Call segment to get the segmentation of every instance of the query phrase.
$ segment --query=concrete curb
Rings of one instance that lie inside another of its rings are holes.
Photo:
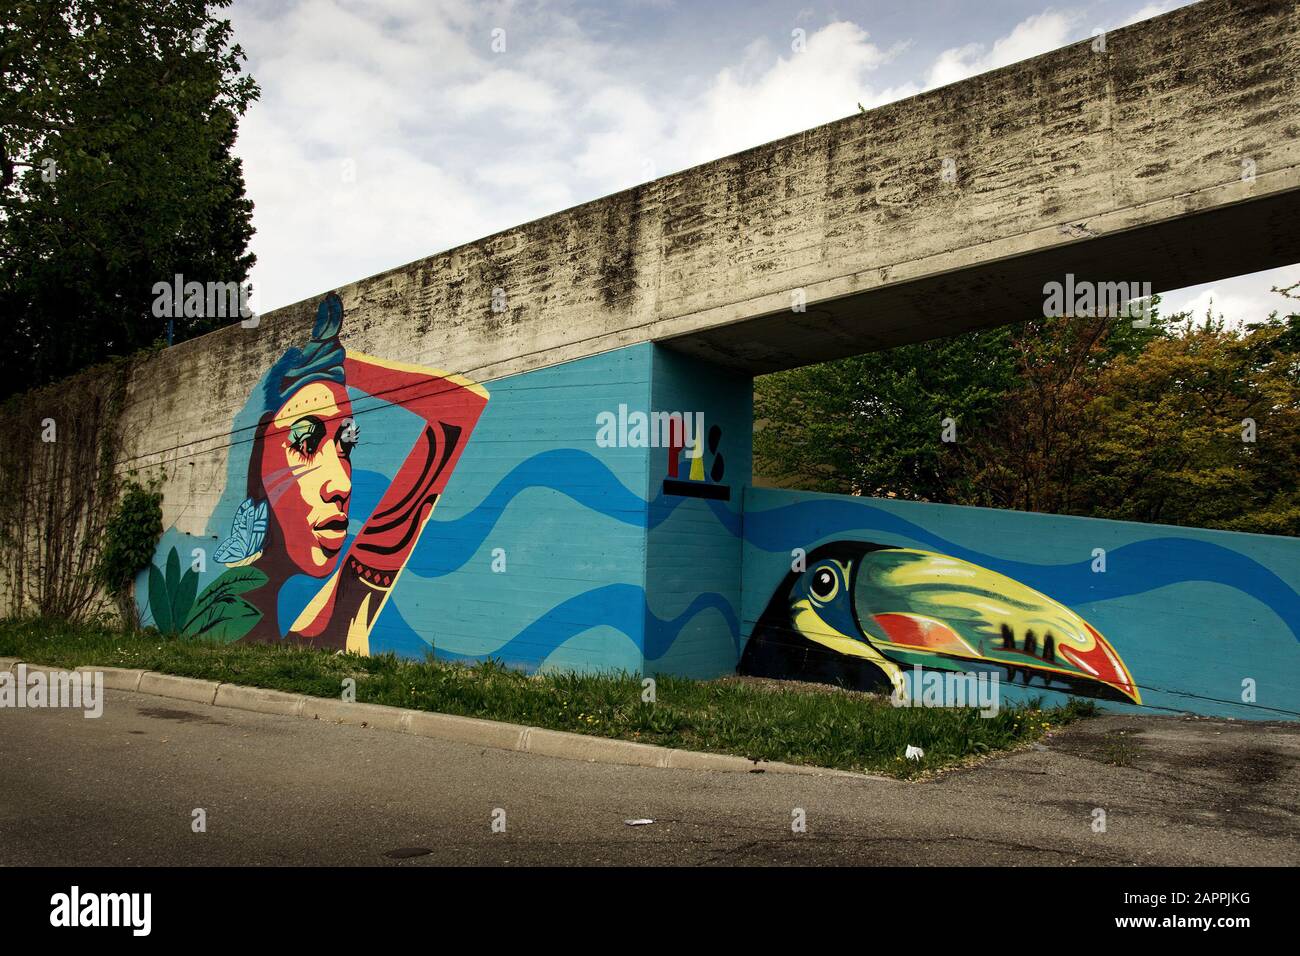
[[[381,705],[362,703],[351,703],[341,700],[308,697],[301,715],[308,718],[336,723],[399,732],[408,732],[411,711]]]
[[[145,671],[141,676],[137,692],[200,703],[213,704],[220,684],[215,682]]]
[[[117,690],[138,691],[142,677],[146,672],[142,670],[110,667],[81,666],[75,669],[80,673],[103,673],[105,688]]]
[[[263,688],[195,679],[147,671],[90,665],[76,668],[77,672],[102,672],[105,687],[270,715],[304,718],[402,733],[484,747],[582,761],[647,767],[732,772],[755,772],[846,777],[861,780],[893,782],[891,778],[833,769],[754,760],[739,756],[676,749],[619,739],[600,737],[461,716],[309,696]],[[0,658],[0,670],[16,670],[19,658]],[[58,670],[27,662],[28,672]]]
[[[305,695],[298,695],[261,688],[222,683],[217,686],[213,702],[214,706],[234,708],[267,714],[296,717],[301,716],[307,699]]]

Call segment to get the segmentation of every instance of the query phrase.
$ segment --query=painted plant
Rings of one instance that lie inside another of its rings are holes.
[[[816,549],[808,556],[807,571],[789,573],[772,597],[745,648],[737,670],[744,674],[832,683],[858,690],[903,690],[904,672],[916,666],[929,670],[993,673],[1015,685],[1141,704],[1140,690],[1113,646],[1081,616],[1055,600],[1007,576],[960,559],[928,551],[841,540]]]
[[[344,313],[339,297],[332,293],[321,302],[308,344],[290,349],[270,368],[244,410],[251,436],[244,474],[232,463],[231,482],[243,482],[244,497],[212,559],[227,568],[196,597],[197,577],[192,569],[181,575],[179,557],[173,548],[164,570],[150,569],[148,606],[158,627],[187,636],[221,640],[274,641],[286,638],[363,653],[369,652],[369,635],[406,565],[489,397],[482,387],[459,376],[346,351],[338,340]],[[397,405],[420,418],[422,431],[370,513],[360,519],[352,513],[353,461],[365,454],[360,417],[386,405]],[[350,390],[362,393],[365,407],[354,408]],[[286,585],[292,582],[295,601],[284,601]]]

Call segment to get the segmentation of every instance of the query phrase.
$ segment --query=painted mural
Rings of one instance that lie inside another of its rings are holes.
[[[168,530],[136,591],[144,622],[187,635],[227,641],[294,641],[367,653],[470,662],[491,658],[520,669],[669,673],[701,678],[747,673],[890,691],[922,671],[997,673],[1006,700],[1091,696],[1114,706],[1273,719],[1300,716],[1300,540],[751,487],[752,381],[649,342],[494,380],[490,391],[455,375],[362,355],[342,347],[343,307],[332,295],[322,302],[312,329],[268,370],[231,423],[225,483],[203,499],[211,510]],[[693,425],[646,444],[639,429],[614,428],[626,414],[678,412]]]
[[[990,673],[1013,685],[1141,704],[1140,691],[1114,648],[1084,619],[1065,606],[1011,578],[963,560],[923,550],[852,541],[839,541],[816,548],[808,557],[807,571],[789,573],[777,590],[747,642],[737,670],[743,674],[824,682],[856,689],[908,694],[905,672],[911,669]]]
[[[368,654],[371,631],[403,571],[488,399],[485,389],[461,377],[345,351],[339,340],[344,311],[338,295],[329,295],[321,302],[307,345],[288,350],[265,375],[244,413],[254,418],[246,455],[231,455],[247,469],[232,468],[232,485],[242,478],[245,495],[211,560],[226,569],[197,594],[198,572],[192,567],[181,575],[178,551],[170,550],[164,570],[149,570],[148,607],[157,626],[190,637],[224,640],[272,641],[286,638]],[[399,404],[421,421],[421,431],[370,513],[352,532],[353,464],[361,438],[359,414],[377,403]],[[305,601],[286,619],[280,596],[291,578],[307,584]],[[371,400],[367,409],[355,410],[352,397],[357,392]]]
[[[1293,719],[1300,716],[1300,539],[753,487],[746,489],[742,521],[732,532],[744,542],[741,672],[810,680],[889,692],[907,681],[906,696],[915,698],[918,672],[996,673],[1005,699],[1062,701],[1068,696],[1092,697],[1114,707],[1264,719]],[[804,565],[792,571],[792,554],[803,556]],[[730,514],[718,513],[719,526],[733,521]]]

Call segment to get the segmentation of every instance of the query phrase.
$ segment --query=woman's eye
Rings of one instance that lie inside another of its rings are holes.
[[[325,427],[323,422],[314,418],[305,418],[297,421],[291,427],[289,435],[289,443],[291,448],[299,454],[309,458],[314,456],[325,434]]]

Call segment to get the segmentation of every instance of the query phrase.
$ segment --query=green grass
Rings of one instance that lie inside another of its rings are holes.
[[[1098,752],[1102,762],[1118,767],[1132,767],[1139,750],[1135,745],[1121,736],[1112,736],[1100,747]]]
[[[337,698],[345,678],[356,679],[356,700],[509,722],[659,745],[909,778],[1039,739],[1051,729],[1095,712],[1092,702],[1072,700],[1064,707],[1045,709],[1036,704],[1003,708],[995,717],[983,718],[973,709],[895,708],[884,698],[860,693],[819,692],[732,680],[704,681],[664,676],[656,678],[656,703],[643,703],[640,677],[563,674],[529,676],[491,662],[473,666],[401,659],[391,655],[368,657],[283,646],[202,643],[165,637],[154,631],[127,633],[111,628],[26,619],[0,621],[0,655],[66,668],[85,665],[125,667]],[[924,748],[923,760],[904,760],[907,745]]]

